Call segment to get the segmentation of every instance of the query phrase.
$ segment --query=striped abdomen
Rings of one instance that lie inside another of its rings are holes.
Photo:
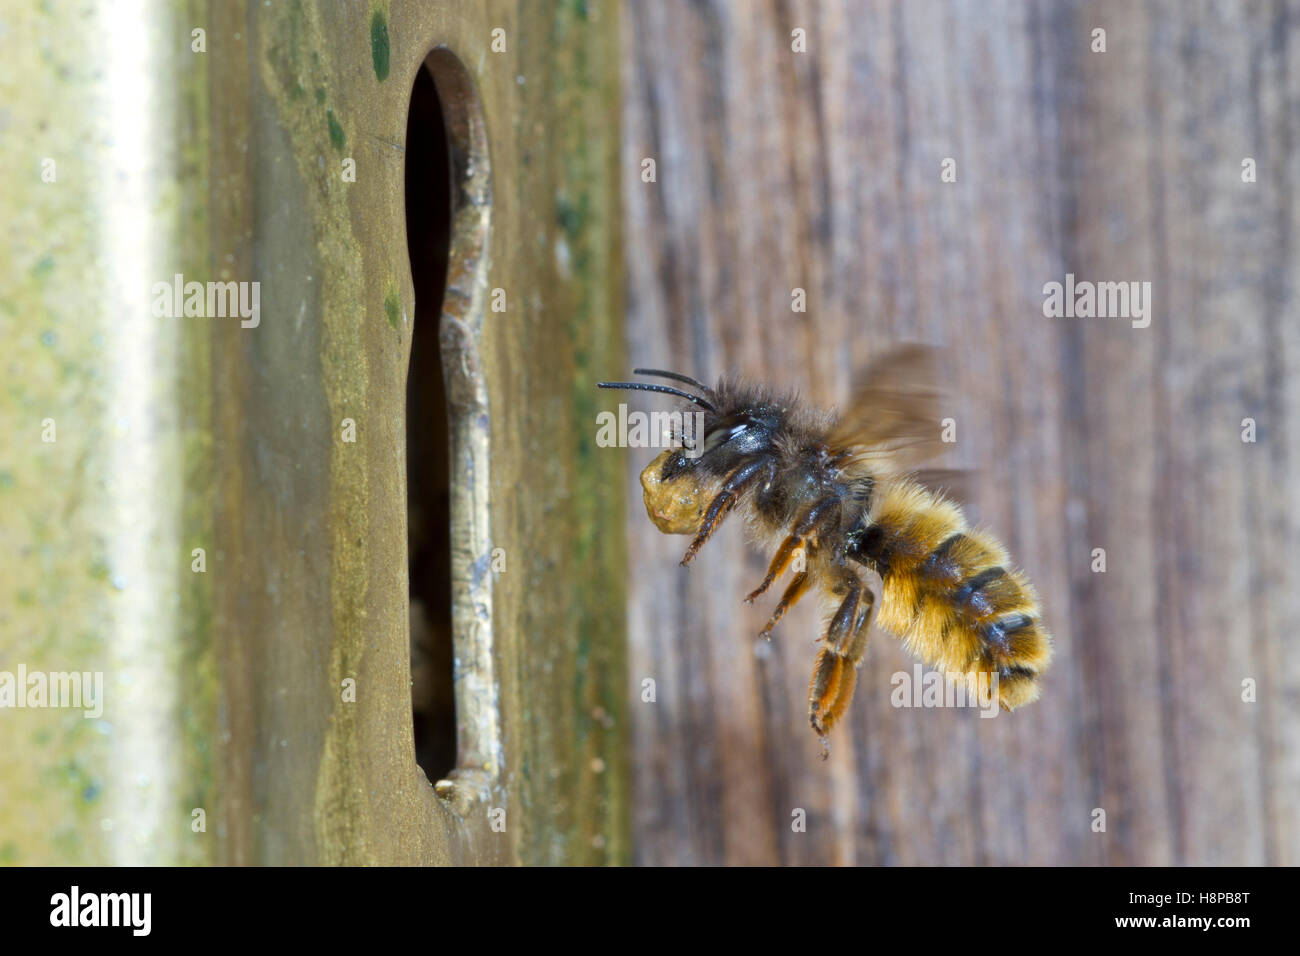
[[[979,673],[996,674],[999,703],[1009,711],[1038,697],[1037,678],[1051,657],[1051,638],[1042,622],[1036,594],[1022,573],[1011,568],[1005,548],[987,532],[970,527],[958,506],[908,479],[892,479],[877,485],[875,501],[851,555],[880,572],[884,588],[877,619],[880,626],[900,636],[908,648],[926,663],[976,689]]]

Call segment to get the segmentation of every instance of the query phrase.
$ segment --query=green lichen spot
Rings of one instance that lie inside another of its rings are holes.
[[[582,217],[580,209],[566,199],[557,199],[556,208],[556,222],[570,238],[576,238],[582,227]]]
[[[317,87],[315,90],[315,98],[317,105],[324,105],[326,100],[326,92],[324,87]]]
[[[400,304],[395,290],[390,289],[387,294],[384,305],[388,321],[390,325],[396,331],[399,327]]]
[[[344,149],[346,141],[344,132],[336,117],[332,110],[327,110],[327,119],[330,139],[335,148],[340,151]]]
[[[390,43],[386,21],[382,12],[377,10],[373,13],[370,25],[370,33],[374,71],[379,82],[383,82],[389,74],[390,62]]]
[[[111,570],[107,560],[101,556],[97,556],[91,563],[88,569],[89,576],[94,580],[102,582],[107,581]]]

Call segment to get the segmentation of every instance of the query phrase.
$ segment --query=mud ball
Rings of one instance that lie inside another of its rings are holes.
[[[704,512],[705,502],[702,493],[689,472],[667,481],[661,478],[665,462],[676,452],[669,448],[651,462],[642,472],[640,478],[643,488],[646,510],[653,523],[662,533],[692,535],[697,532]]]

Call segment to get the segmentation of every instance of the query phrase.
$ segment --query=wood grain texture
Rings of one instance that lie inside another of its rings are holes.
[[[264,322],[255,335],[213,324],[214,606],[216,713],[212,737],[218,862],[238,864],[622,863],[629,858],[625,762],[621,461],[589,454],[595,402],[587,366],[621,362],[617,110],[618,10],[516,3],[318,3],[221,5],[211,56],[229,68],[212,82],[212,261],[265,283]],[[453,787],[438,790],[415,760],[411,691],[406,453],[407,365],[414,337],[434,336],[466,372],[445,376],[457,442],[447,468],[466,507],[451,519],[458,749]],[[453,223],[443,245],[407,242],[410,229],[426,236],[438,228],[405,206],[405,174],[437,176],[421,148],[406,149],[413,83],[435,47],[461,64],[436,74],[457,171]],[[489,165],[469,163],[468,105],[481,109]],[[449,278],[441,302],[418,302],[414,273],[443,269]],[[357,160],[355,183],[337,174],[344,156]],[[345,415],[356,427],[356,442],[339,441]],[[506,51],[491,52],[493,30],[506,30]],[[490,310],[492,289],[503,290],[506,309]],[[479,380],[487,392],[486,414],[474,406]],[[339,692],[347,678],[359,689],[354,703]],[[434,248],[450,248],[445,265],[429,261]],[[490,229],[481,237],[490,174]]]
[[[1298,122],[1300,5],[1280,3],[625,3],[623,172],[628,352],[632,362],[711,377],[731,370],[799,387],[810,400],[831,404],[847,397],[854,370],[900,338],[944,344],[958,436],[949,465],[972,469],[969,515],[997,532],[1039,589],[1058,652],[1038,704],[988,721],[969,711],[891,707],[891,675],[914,665],[894,637],[874,631],[853,704],[824,765],[804,714],[819,619],[800,607],[757,654],[753,643],[772,603],[740,604],[767,565],[731,522],[687,571],[676,566],[687,539],[660,536],[645,517],[635,476],[652,452],[628,452],[629,629],[637,860],[649,864],[1295,864],[1300,861],[1300,663],[1293,652],[1299,593],[1296,447],[1300,337],[1294,289]],[[1140,329],[1121,319],[1044,317],[1043,286],[1070,273],[1082,280],[1152,282],[1152,324]],[[1090,51],[1092,28],[1107,30],[1107,52]],[[656,159],[657,183],[641,182],[642,158]],[[806,30],[808,53],[791,52],[791,30]],[[957,182],[940,182],[944,158],[957,160]],[[807,313],[791,312],[794,288],[807,290]],[[1257,443],[1242,442],[1242,419],[1257,421]],[[1258,162],[1258,181],[1242,182],[1243,158]],[[656,702],[639,702],[644,678],[655,679]],[[1107,572],[1091,571],[1093,548],[1105,548]],[[1258,682],[1257,702],[1241,701],[1245,678]],[[1092,832],[1094,808],[1106,810],[1106,832]],[[797,808],[807,812],[807,833],[791,830]]]

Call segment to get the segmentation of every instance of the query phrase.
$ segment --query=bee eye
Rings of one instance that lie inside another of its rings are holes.
[[[749,428],[748,422],[741,422],[728,427],[720,428],[707,436],[704,449],[707,452],[729,441]]]

